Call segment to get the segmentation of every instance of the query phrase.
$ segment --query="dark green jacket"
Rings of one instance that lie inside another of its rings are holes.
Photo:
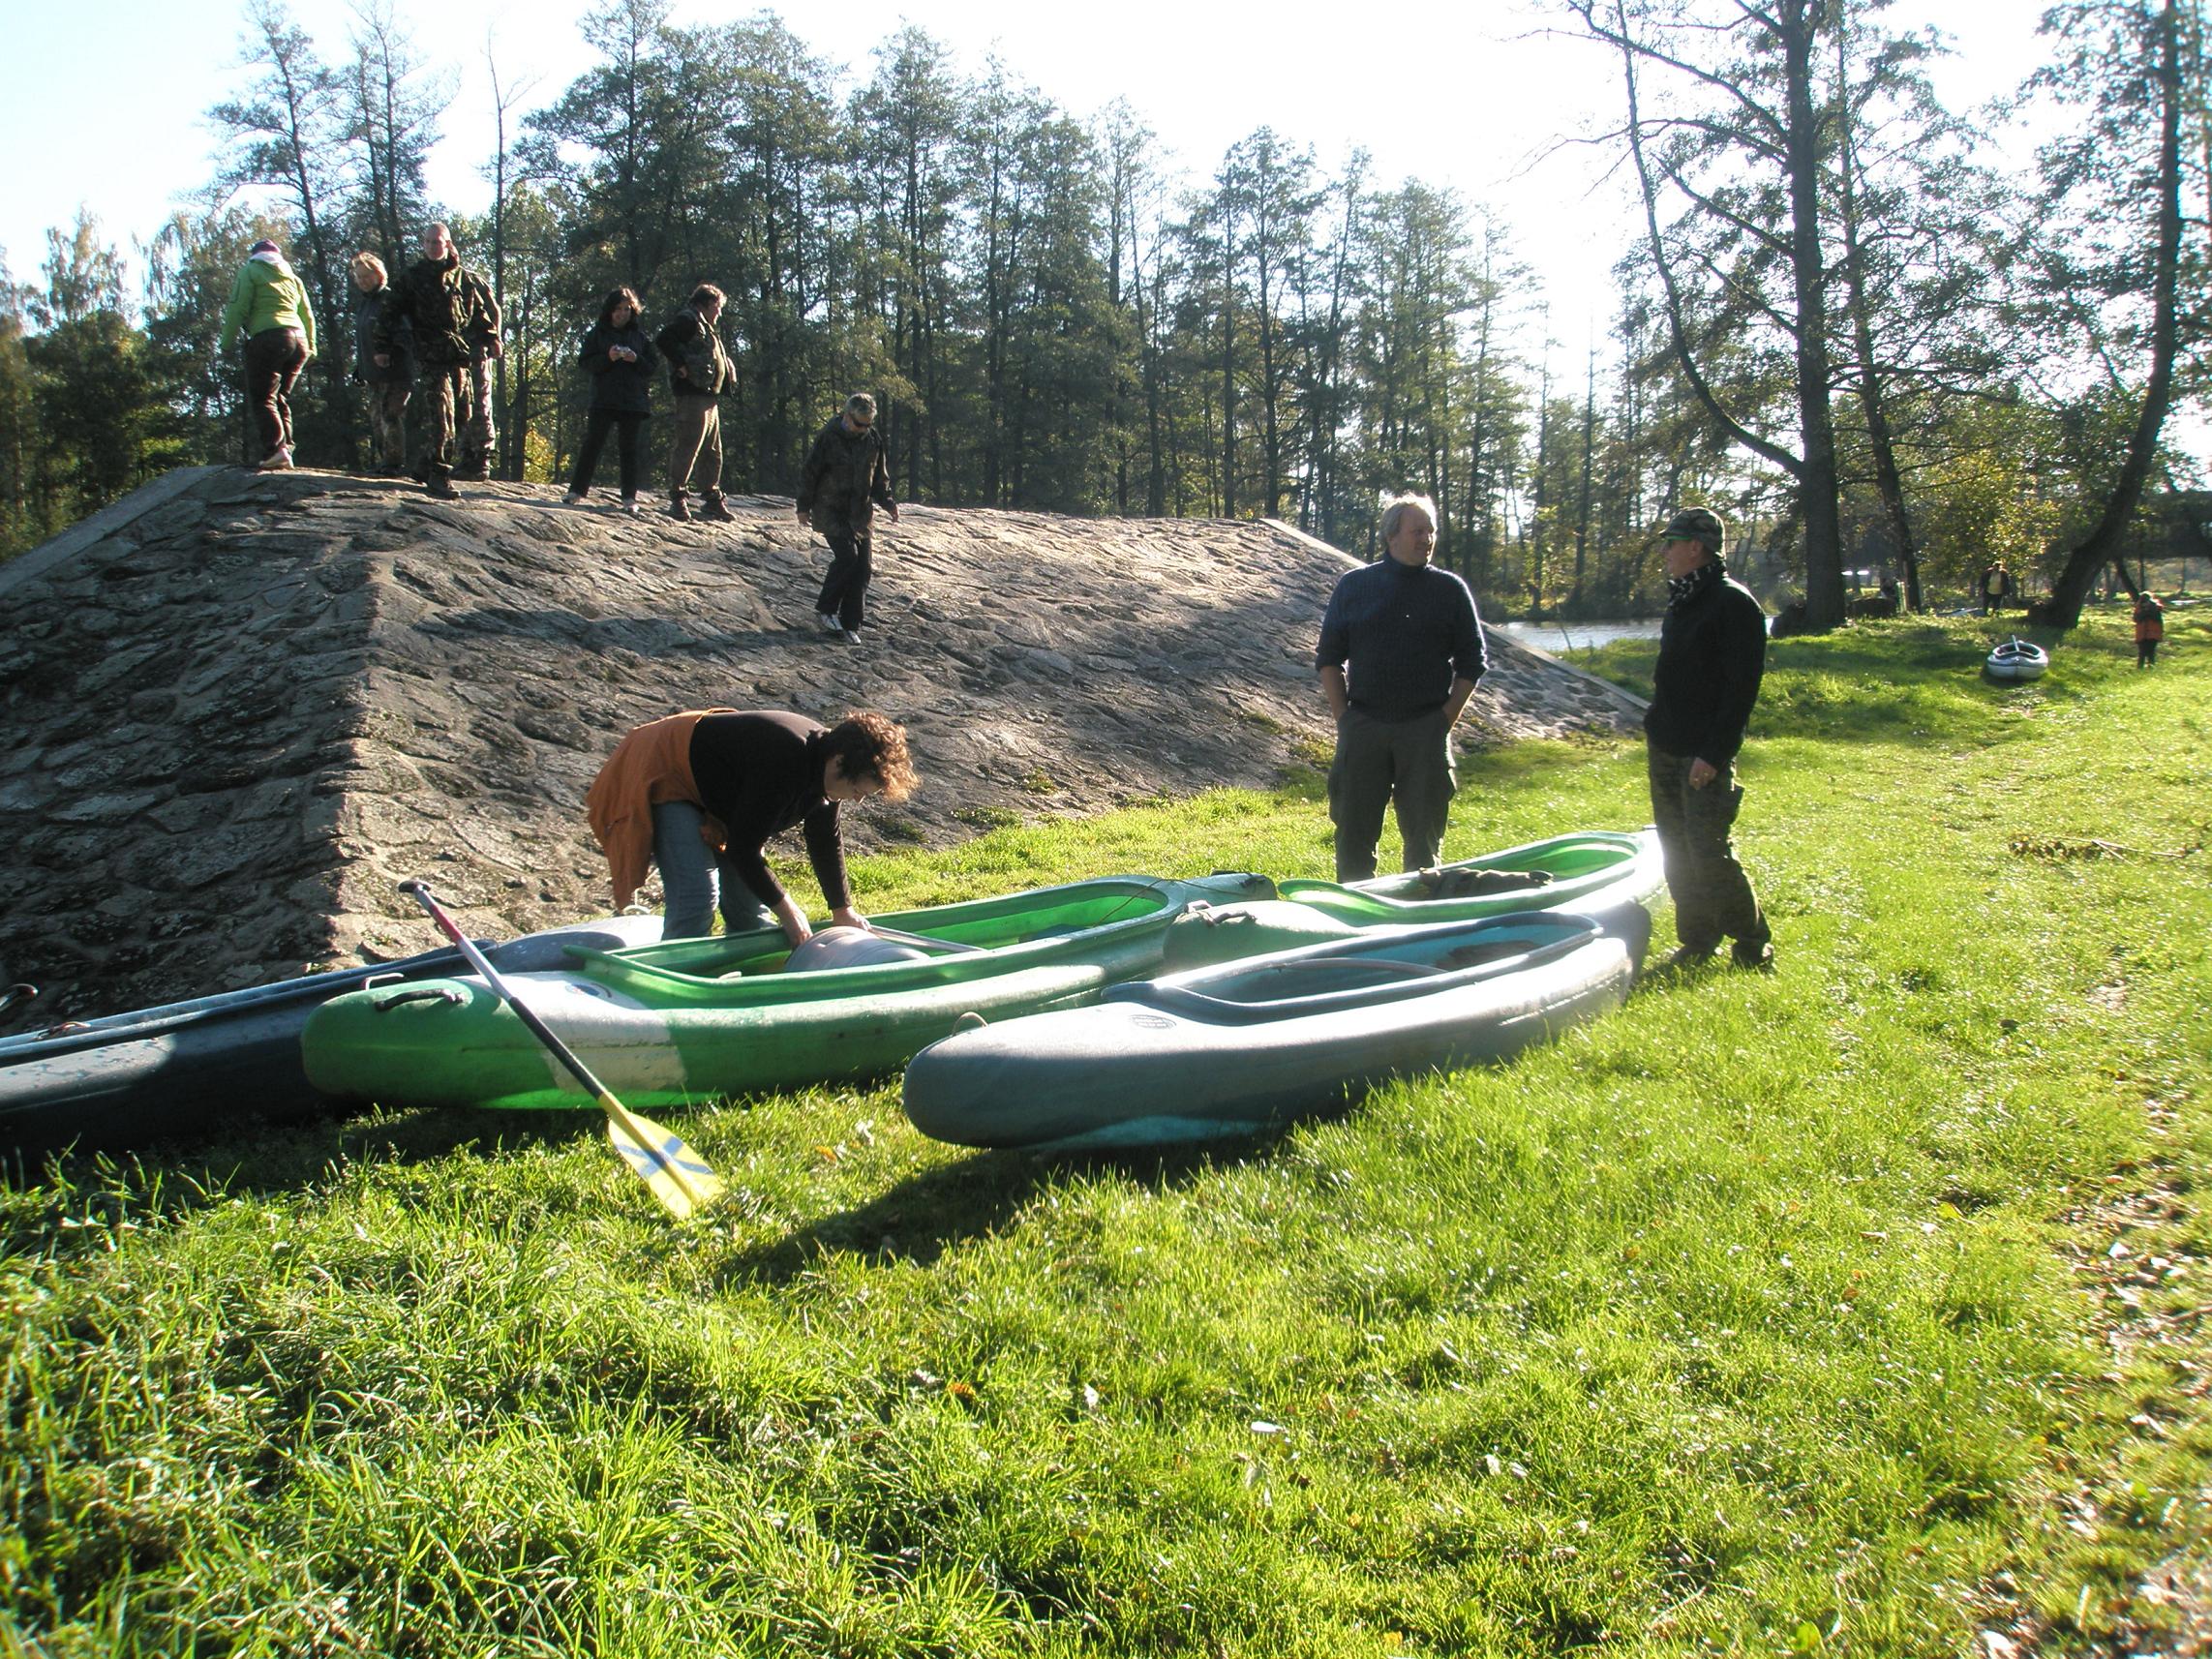
[[[377,351],[395,356],[410,345],[418,363],[428,369],[442,369],[470,363],[477,352],[478,308],[470,283],[456,255],[442,265],[419,258],[392,283],[374,335]],[[401,323],[408,324],[408,333],[402,334]]]
[[[734,369],[716,330],[706,322],[696,307],[686,305],[660,331],[654,343],[669,362],[672,391],[678,396],[717,396],[734,384]]]
[[[826,533],[846,528],[864,535],[871,524],[873,505],[894,506],[884,441],[875,425],[858,433],[846,430],[841,412],[817,435],[803,465],[796,498],[797,509],[809,513],[814,528]]]

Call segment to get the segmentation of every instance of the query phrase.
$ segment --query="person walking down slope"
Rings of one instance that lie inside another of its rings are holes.
[[[2146,588],[2137,596],[2133,613],[2135,641],[2136,646],[2138,668],[2154,666],[2158,648],[2163,638],[2164,605]]]
[[[1750,881],[1737,858],[1730,835],[1744,798],[1733,767],[1763,679],[1767,621],[1757,599],[1724,569],[1725,528],[1718,516],[1705,507],[1677,512],[1658,534],[1669,593],[1645,725],[1650,795],[1681,946],[1668,966],[1679,971],[1712,960],[1724,938],[1732,940],[1736,966],[1770,971],[1773,962],[1771,929]]]
[[[659,358],[638,320],[640,307],[635,293],[625,286],[607,294],[598,319],[582,344],[579,360],[592,380],[586,431],[565,501],[579,505],[588,496],[594,468],[610,429],[617,431],[621,504],[625,513],[638,513],[638,434],[651,413],[651,374]]]
[[[449,228],[441,223],[432,223],[423,233],[420,258],[408,268],[385,300],[376,328],[372,362],[379,369],[390,369],[411,347],[418,371],[417,403],[425,424],[422,474],[431,497],[446,499],[459,498],[452,485],[457,421],[467,415],[471,359],[476,348],[471,329],[475,309]]]
[[[864,616],[864,596],[872,576],[872,512],[880,504],[894,524],[900,515],[891,487],[885,443],[875,426],[877,403],[868,393],[854,393],[841,412],[818,433],[803,468],[795,503],[798,521],[824,534],[833,558],[814,606],[820,627],[857,645]]]
[[[405,416],[415,371],[405,323],[398,332],[396,353],[387,368],[376,364],[375,335],[390,291],[386,267],[377,255],[362,250],[350,261],[350,273],[357,294],[354,312],[354,379],[366,387],[372,433],[373,466],[380,476],[399,476],[406,468]]]
[[[682,522],[692,519],[686,494],[696,473],[702,496],[699,519],[730,522],[720,484],[723,459],[717,398],[734,382],[734,370],[715,327],[726,297],[714,285],[702,284],[656,336],[655,345],[668,361],[675,407],[670,454],[670,515]]]
[[[242,332],[245,338],[244,374],[246,397],[262,452],[258,465],[261,470],[290,469],[294,465],[292,424],[288,395],[316,352],[315,319],[306,290],[274,242],[264,238],[253,244],[249,256],[236,277],[222,324],[217,352],[226,354]]]

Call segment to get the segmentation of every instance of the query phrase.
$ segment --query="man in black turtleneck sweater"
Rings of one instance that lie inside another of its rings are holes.
[[[1724,938],[1734,940],[1732,958],[1739,967],[1770,969],[1773,958],[1770,927],[1730,838],[1743,794],[1732,768],[1760,687],[1766,645],[1766,618],[1756,598],[1724,568],[1725,528],[1717,515],[1703,507],[1677,512],[1658,536],[1670,592],[1646,724],[1651,797],[1681,944],[1673,964],[1682,968],[1712,959]]]
[[[1385,807],[1395,802],[1407,871],[1438,863],[1456,783],[1448,736],[1488,663],[1471,593],[1458,576],[1432,566],[1438,517],[1427,497],[1403,495],[1386,503],[1379,525],[1386,557],[1340,578],[1324,616],[1315,661],[1337,730],[1337,748],[1327,784],[1339,883],[1373,877]]]

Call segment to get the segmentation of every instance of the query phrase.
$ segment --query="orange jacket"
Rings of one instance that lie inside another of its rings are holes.
[[[2163,606],[2147,596],[2136,604],[2134,613],[2136,642],[2140,643],[2163,640]]]
[[[609,861],[617,907],[626,906],[649,874],[652,861],[651,805],[672,801],[703,805],[690,767],[689,750],[694,728],[705,714],[736,711],[718,708],[676,713],[632,729],[617,746],[587,793],[588,823]],[[717,851],[727,842],[727,828],[710,815],[702,828],[702,838]]]

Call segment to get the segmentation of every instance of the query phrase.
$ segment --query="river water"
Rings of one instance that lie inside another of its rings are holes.
[[[1517,643],[1553,653],[1599,646],[1625,639],[1657,639],[1660,629],[1659,617],[1645,618],[1606,620],[1484,622],[1485,627],[1507,636]]]

